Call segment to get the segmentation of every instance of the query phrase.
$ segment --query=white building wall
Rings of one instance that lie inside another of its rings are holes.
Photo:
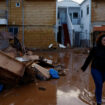
[[[63,24],[67,22],[67,8],[58,8],[58,12],[60,21],[60,24]]]
[[[7,25],[7,19],[0,19],[0,25]]]
[[[81,39],[85,40],[84,39],[90,40],[90,8],[91,10],[90,4],[90,0],[85,0],[81,5],[81,9],[83,12],[83,17],[81,17],[81,21],[82,33]],[[89,6],[89,14],[87,14],[87,6]]]
[[[89,43],[91,39],[90,38],[91,21],[91,0],[85,0],[80,4],[77,3],[72,1],[73,0],[64,0],[60,2],[57,2],[58,14],[59,12],[60,20],[62,21],[66,21],[66,17],[68,16],[67,13],[69,14],[70,18],[72,18],[72,24],[74,32],[79,32],[80,34],[79,39],[77,40],[81,40],[80,42],[80,46],[84,45],[82,46],[86,47],[88,46],[89,48],[90,44]],[[73,14],[74,12],[78,12],[78,19],[75,19],[73,18]],[[87,14],[87,8],[89,5],[89,14]],[[83,12],[83,17],[81,17],[81,9]],[[77,25],[76,22],[79,20],[79,23]],[[72,14],[72,17],[71,16],[70,14]],[[68,9],[68,13],[67,11]],[[74,35],[73,37],[75,37]]]
[[[80,7],[69,7],[69,15],[70,13],[74,14],[72,13],[77,12],[79,16],[78,17],[80,20]],[[72,14],[72,18],[73,20],[73,16]]]
[[[80,7],[77,7],[73,8],[75,7],[70,7],[69,10],[69,15],[72,14],[72,16],[70,16],[73,26],[73,27],[76,33],[77,32],[81,32],[80,23],[81,23],[81,19],[79,18],[81,18],[80,11]],[[74,19],[73,17],[73,13],[78,13],[78,18]],[[73,24],[73,20],[74,22],[77,24]]]

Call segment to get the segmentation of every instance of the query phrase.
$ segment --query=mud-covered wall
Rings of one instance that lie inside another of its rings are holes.
[[[37,1],[39,0],[32,1],[34,0],[24,0],[23,7],[24,5],[24,24],[27,25],[55,25],[56,23],[56,1],[54,0],[51,1],[51,0],[50,1],[46,0],[48,1],[41,0]],[[17,0],[9,0],[9,17],[8,22],[9,20],[9,25],[22,25],[22,17],[23,19],[22,11],[23,13],[22,1],[20,0],[20,6],[18,7],[16,7]]]
[[[6,0],[0,0],[0,10],[5,10],[6,8]]]
[[[8,9],[8,27],[4,26],[6,27],[1,28],[1,32],[3,29],[3,32],[5,28],[13,27],[17,27],[18,29],[18,37],[22,42],[23,30],[24,32],[24,43],[26,47],[37,48],[48,48],[49,44],[53,43],[54,44],[56,45],[55,35],[54,31],[54,27],[56,24],[56,0],[23,0],[23,4],[22,5],[22,0],[8,0],[8,5],[7,7],[6,0],[2,0],[1,2],[0,0],[0,11],[1,9],[1,8],[5,10]],[[20,3],[19,7],[16,6],[16,3]],[[24,22],[24,30],[23,29],[23,22]],[[23,17],[24,15],[24,20],[25,21],[23,21]],[[23,10],[24,10],[24,14],[23,14]],[[24,6],[24,9],[23,8]]]
[[[43,26],[45,27],[41,26],[28,26],[28,25],[24,27],[24,42],[26,47],[31,48],[40,48],[44,49],[48,48],[48,47],[51,43],[55,45],[56,46],[57,45],[55,39],[54,35],[54,31],[52,27],[48,26]],[[22,26],[18,26],[19,30],[18,36],[19,40],[23,41],[22,40]]]
[[[94,22],[101,22],[105,21],[105,11],[104,13],[105,9],[105,0],[92,0],[92,8],[91,21]]]
[[[6,17],[6,12],[7,8],[5,0],[1,0],[0,3],[0,18]]]

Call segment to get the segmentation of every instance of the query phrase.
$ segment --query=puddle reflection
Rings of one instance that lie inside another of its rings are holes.
[[[80,91],[81,90],[77,89],[75,90],[71,90],[67,92],[65,92],[61,90],[57,90],[57,105],[88,105],[86,104],[82,101],[79,99]]]

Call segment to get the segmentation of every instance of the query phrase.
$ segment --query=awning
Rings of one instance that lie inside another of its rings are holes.
[[[98,31],[105,31],[105,26],[102,26],[98,27],[93,27],[93,32]]]

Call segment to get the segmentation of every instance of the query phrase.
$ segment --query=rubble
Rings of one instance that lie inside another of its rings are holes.
[[[5,84],[10,84],[18,82],[18,79],[22,77],[24,74],[25,69],[25,65],[22,63],[14,59],[1,51],[0,52],[0,83]]]
[[[0,32],[0,50],[3,50],[9,47],[9,40],[12,39],[13,39],[13,37],[12,33],[8,32]]]
[[[0,50],[3,50],[9,47],[9,41],[7,40],[0,40]]]
[[[4,69],[5,70],[9,70],[7,71],[12,72],[17,75],[22,77],[24,73],[24,64],[16,60],[11,57],[0,51],[0,60],[1,58],[0,63],[0,67]]]
[[[53,49],[57,48],[61,48],[64,49],[68,47],[69,47],[69,45],[66,47],[65,45],[61,44],[58,43],[57,47],[56,47],[52,44],[51,43],[48,47],[49,49],[53,48]]]
[[[7,40],[14,39],[13,34],[10,32],[4,32],[6,31],[2,32],[4,31],[0,32],[0,40]]]
[[[42,57],[44,56],[33,55],[33,53],[32,52],[28,54],[24,54],[23,56],[18,56],[17,58],[17,54],[13,56],[14,50],[16,51],[15,53],[18,53],[17,52],[14,48],[10,47],[8,48],[3,52],[4,51],[0,51],[0,60],[1,58],[0,63],[0,83],[4,85],[8,86],[23,85],[29,83],[34,82],[37,80],[35,79],[44,80],[48,80],[52,78],[51,74],[50,73],[50,69],[54,68],[57,73],[58,71],[58,76],[59,74],[61,75],[63,71],[62,70],[62,66],[58,65],[59,66],[55,65],[54,65],[53,61],[49,59]],[[11,55],[7,54],[10,53]],[[7,53],[4,53],[5,52]]]
[[[52,78],[55,79],[59,79],[60,78],[58,74],[58,71],[54,70],[55,69],[50,69],[49,71]]]
[[[40,87],[37,89],[44,91],[47,89],[44,87]]]
[[[42,56],[34,55],[34,51],[30,51],[28,48],[27,50],[22,46],[17,37],[13,37],[12,33],[6,32],[0,32],[0,50],[3,50],[1,51],[0,52],[0,84],[3,86],[7,86],[7,87],[11,86],[14,87],[16,85],[23,85],[31,82],[35,82],[37,78],[38,79],[43,80],[48,80],[52,78],[50,71],[51,69],[55,69],[55,72],[57,72],[59,76],[60,73],[61,75],[61,69],[59,70],[54,68],[57,68],[54,64],[53,60],[51,60]],[[52,44],[51,47],[49,45],[49,48],[55,47]],[[42,90],[44,89],[40,88],[38,88]]]
[[[13,57],[14,58],[18,55],[18,51],[10,45],[9,46],[9,47],[4,50],[3,51],[9,56]]]
[[[39,65],[35,63],[33,63],[32,66],[34,68],[38,71],[47,79],[51,78],[50,77],[49,70],[44,68]]]

